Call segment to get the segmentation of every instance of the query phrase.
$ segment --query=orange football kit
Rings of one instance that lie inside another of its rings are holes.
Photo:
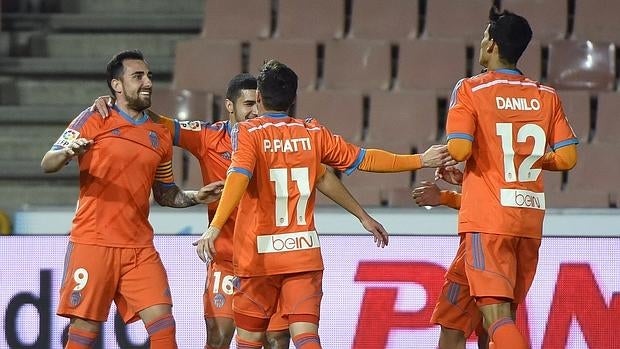
[[[136,121],[115,106],[108,118],[104,119],[96,113],[85,110],[73,121],[54,145],[54,150],[66,147],[76,138],[84,138],[95,141],[90,149],[78,158],[80,174],[79,179],[80,184],[79,199],[72,225],[65,263],[65,270],[57,313],[66,317],[77,317],[95,321],[106,321],[113,300],[125,322],[137,321],[139,311],[157,304],[172,304],[171,296],[165,269],[153,244],[153,229],[148,221],[149,209],[149,198],[154,180],[173,186],[172,162],[172,140],[166,128],[153,122],[144,114]]]
[[[231,129],[228,121],[220,121],[212,124],[200,121],[181,121],[165,117],[161,117],[156,121],[168,127],[173,139],[173,144],[187,150],[198,159],[204,183],[210,183],[226,179],[226,174],[231,162],[232,148],[230,133]],[[207,275],[203,299],[204,313],[206,318],[233,318],[233,312],[232,308],[234,271],[233,270],[233,234],[237,215],[235,210],[222,227],[219,237],[215,243],[219,254],[207,265]],[[282,316],[275,314],[269,324],[268,331],[280,331],[288,328],[288,323],[282,320]],[[208,205],[208,217],[214,217],[219,202],[215,202]]]
[[[347,143],[340,136],[334,135],[314,119],[303,120],[292,118],[282,113],[272,113],[237,124],[232,133],[233,157],[218,209],[209,227],[219,229],[238,204],[239,209],[233,241],[233,266],[239,281],[234,297],[233,306],[237,326],[249,331],[260,332],[265,330],[266,322],[275,310],[276,305],[281,308],[289,323],[300,322],[318,323],[320,302],[322,295],[322,278],[323,266],[318,236],[314,224],[314,207],[316,183],[326,173],[322,163],[350,174],[357,169],[375,172],[388,172],[411,171],[421,168],[423,163],[421,154],[399,155],[375,149],[366,150]]]
[[[474,298],[487,297],[512,300],[515,305],[523,302],[533,281],[537,265],[545,207],[542,170],[555,167],[548,160],[554,152],[561,153],[564,147],[574,147],[578,142],[565,115],[559,98],[555,90],[525,77],[515,70],[503,69],[484,73],[458,82],[452,95],[446,129],[450,153],[458,153],[457,142],[464,139],[471,148],[471,154],[465,165],[459,220],[459,230],[461,241],[457,255],[447,274],[447,280],[442,296],[450,300],[436,308],[433,321],[451,328],[462,329],[468,337],[480,319],[480,315],[470,297],[463,296],[464,289]],[[553,152],[545,153],[548,146]],[[452,314],[448,305],[453,304]]]

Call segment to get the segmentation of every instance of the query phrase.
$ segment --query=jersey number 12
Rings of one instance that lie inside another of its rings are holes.
[[[544,155],[546,140],[546,136],[544,130],[539,126],[535,124],[526,124],[519,128],[517,135],[517,142],[521,143],[525,143],[529,137],[533,137],[534,141],[534,146],[531,154],[526,157],[520,165],[517,173],[515,168],[514,157],[515,154],[513,146],[513,123],[496,123],[496,134],[501,137],[501,141],[504,158],[503,157],[505,182],[525,182],[536,181],[541,172],[541,169],[532,169],[533,164]]]

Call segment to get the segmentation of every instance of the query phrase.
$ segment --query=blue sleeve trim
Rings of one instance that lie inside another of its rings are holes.
[[[174,130],[173,145],[177,146],[179,145],[180,129],[180,125],[178,120],[176,119],[173,120],[174,124]]]
[[[160,181],[156,181],[156,183],[157,183],[163,187],[168,188],[170,188],[175,186],[177,185],[173,182],[169,183],[165,183]]]
[[[354,163],[348,168],[343,172],[347,175],[348,175],[352,174],[359,166],[363,160],[365,156],[366,152],[366,148],[360,148],[360,151]]]
[[[566,146],[573,144],[579,144],[579,142],[577,138],[571,138],[557,143],[552,146],[553,151],[555,151],[560,148]]]
[[[232,167],[228,169],[227,174],[228,174],[232,172],[240,173],[247,176],[247,177],[251,179],[252,177],[252,172],[244,168],[236,167]]]
[[[447,135],[447,140],[454,139],[464,139],[468,140],[472,142],[474,141],[474,137],[472,135],[465,133],[452,133]]]

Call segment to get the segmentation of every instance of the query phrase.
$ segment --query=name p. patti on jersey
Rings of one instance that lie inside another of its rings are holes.
[[[310,138],[307,137],[303,138],[281,139],[263,139],[263,146],[264,152],[292,152],[307,151],[312,150]]]

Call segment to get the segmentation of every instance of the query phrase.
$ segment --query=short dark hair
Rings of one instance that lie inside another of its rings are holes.
[[[248,73],[243,73],[235,76],[230,80],[227,88],[226,97],[229,101],[235,102],[237,98],[241,95],[241,90],[257,90],[257,79],[252,75]]]
[[[499,54],[500,58],[511,64],[516,64],[519,59],[527,47],[532,37],[532,30],[527,20],[523,17],[506,10],[499,12],[496,7],[491,7],[489,14],[489,36],[498,46]]]
[[[115,92],[111,85],[112,79],[117,79],[123,74],[124,70],[123,61],[126,60],[138,60],[145,61],[144,56],[141,51],[137,50],[125,50],[114,55],[108,63],[106,69],[107,79],[107,83],[113,97],[115,94]]]
[[[296,73],[286,65],[274,59],[265,62],[257,77],[257,86],[258,90],[261,94],[262,99],[262,103],[266,109],[276,111],[288,111],[290,107],[295,101],[298,83],[298,78]]]

